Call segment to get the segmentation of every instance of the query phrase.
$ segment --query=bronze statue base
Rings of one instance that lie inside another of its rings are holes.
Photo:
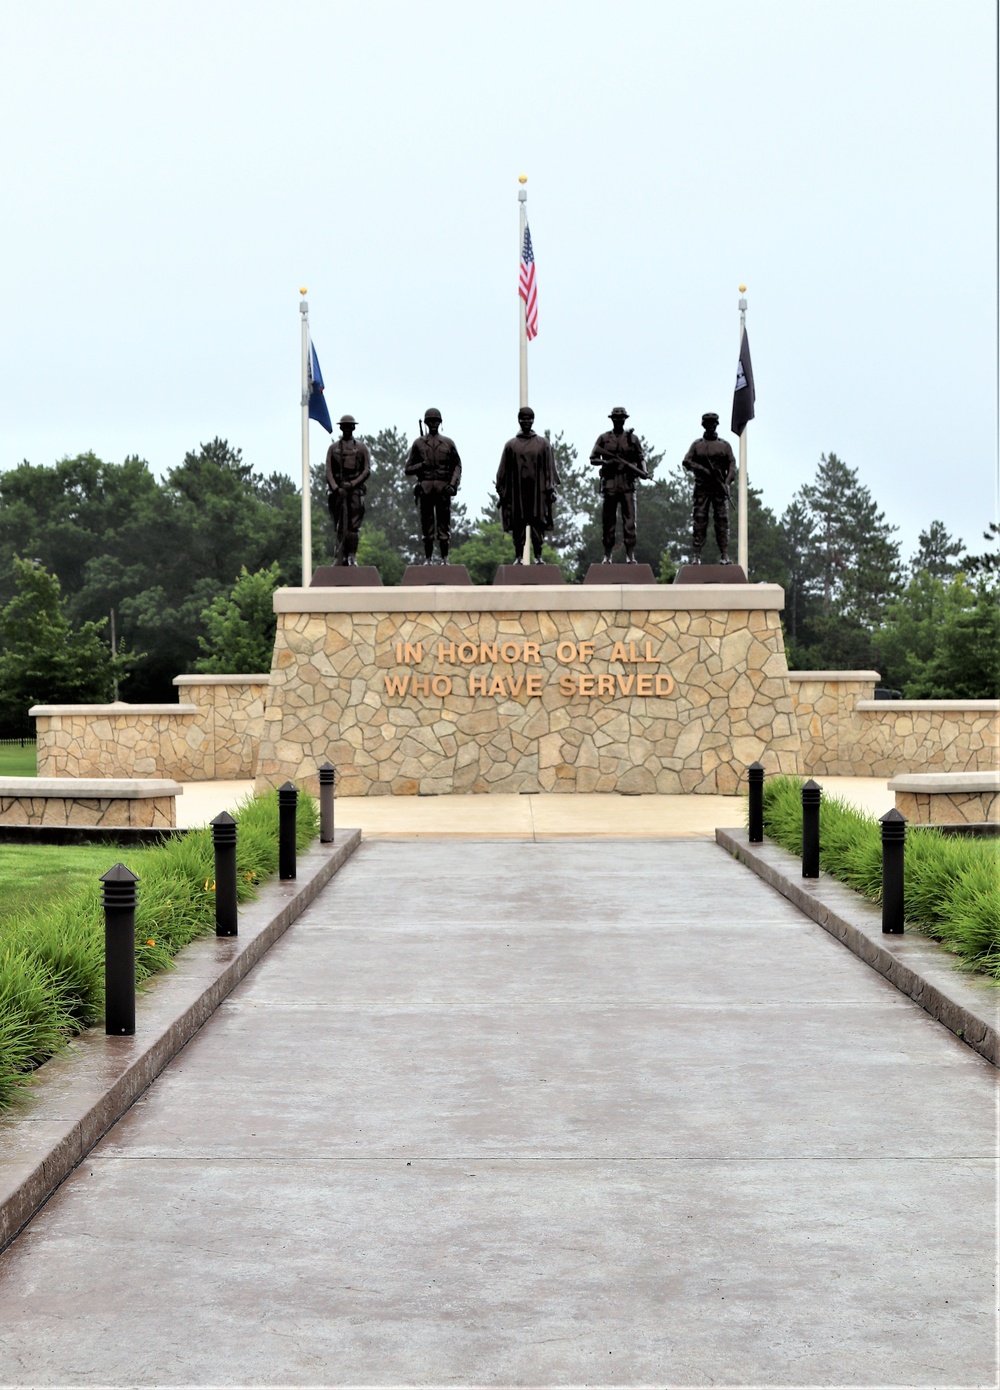
[[[716,564],[685,565],[680,568],[673,582],[675,585],[738,584],[747,584],[748,580],[741,566],[733,562],[727,565]]]
[[[411,565],[406,568],[401,583],[403,587],[440,585],[457,586],[470,586],[472,582],[465,566],[445,563],[429,565]]]
[[[375,566],[341,565],[316,567],[309,587],[359,587],[382,586],[381,575]]]
[[[536,564],[526,565],[506,564],[498,567],[493,583],[497,585],[515,586],[520,585],[564,585],[563,573],[557,564]]]
[[[596,584],[652,584],[657,581],[650,564],[638,563],[618,563],[605,564],[595,563],[590,565],[583,581],[585,585]]]

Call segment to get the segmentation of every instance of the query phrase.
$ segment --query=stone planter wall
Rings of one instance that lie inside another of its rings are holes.
[[[901,775],[889,780],[889,788],[895,792],[895,807],[914,825],[994,824],[1000,821],[1000,771],[958,774]]]
[[[255,775],[257,750],[262,732],[264,710],[269,680],[268,674],[238,676],[220,675],[183,675],[175,678],[173,684],[179,688],[179,699],[195,706],[198,711],[197,720],[207,735],[203,756],[193,780],[220,780],[249,779]]]
[[[880,675],[875,671],[789,672],[802,744],[802,774],[891,777],[902,769],[950,772],[990,771],[997,766],[1000,741],[1000,701],[929,701],[875,700],[872,696]]]
[[[341,795],[547,791],[735,793],[747,764],[759,758],[770,772],[796,771],[801,753],[780,628],[781,590],[773,586],[649,586],[277,591],[278,630],[256,780],[260,787],[302,778],[315,787],[317,764],[333,761]]]
[[[176,798],[183,791],[176,782],[165,780],[18,778],[0,778],[0,826],[53,826],[154,828],[176,826]]]
[[[185,676],[176,679],[188,698],[182,704],[132,705],[121,702],[107,705],[35,706],[28,712],[36,719],[38,775],[44,777],[108,777],[127,778],[164,776],[186,781],[251,778],[254,773],[254,753],[259,737],[268,678],[265,674],[233,677]]]

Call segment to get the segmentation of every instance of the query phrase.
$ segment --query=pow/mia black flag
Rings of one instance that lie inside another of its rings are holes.
[[[754,418],[755,391],[748,339],[745,329],[742,338],[734,392],[731,427],[732,433],[741,436],[748,422]]]

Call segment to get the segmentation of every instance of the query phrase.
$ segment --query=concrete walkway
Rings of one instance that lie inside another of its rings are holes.
[[[36,1385],[331,1385],[996,1386],[995,1071],[714,844],[685,841],[421,841],[366,844],[0,1259],[0,1382]]]

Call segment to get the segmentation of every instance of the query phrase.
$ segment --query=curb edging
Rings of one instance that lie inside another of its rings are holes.
[[[336,830],[333,842],[314,846],[298,857],[296,880],[266,882],[257,898],[240,908],[238,937],[204,936],[189,944],[174,958],[174,969],[150,978],[136,998],[136,1035],[129,1037],[108,1037],[99,1026],[85,1031],[34,1073],[23,1098],[0,1121],[0,1251],[7,1246],[102,1137],[164,1069],[231,992],[313,900],[361,843],[361,830]]]
[[[717,828],[716,842],[751,870],[994,1066],[1000,1066],[1000,990],[986,981],[978,982],[957,973],[956,957],[928,937],[916,933],[882,936],[880,909],[825,872],[818,879],[802,880],[800,862],[795,856],[770,841],[750,845],[746,828]]]

